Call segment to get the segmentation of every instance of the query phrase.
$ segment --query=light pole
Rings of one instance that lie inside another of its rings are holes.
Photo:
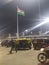
[[[19,27],[18,24],[19,26],[18,19],[18,12],[17,14],[17,38],[19,38]],[[18,10],[18,5],[17,8]]]
[[[24,37],[25,33],[25,32],[22,33]]]
[[[9,32],[9,36],[8,37],[10,41],[11,39],[11,34]]]
[[[31,33],[32,35],[32,32]]]
[[[39,20],[41,24],[41,12],[40,14],[41,11],[40,6],[41,8],[40,0],[39,1]],[[42,32],[42,28],[40,26],[40,32]]]

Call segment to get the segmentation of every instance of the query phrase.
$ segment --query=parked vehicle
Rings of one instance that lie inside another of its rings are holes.
[[[3,46],[7,47],[11,46],[11,44],[9,40],[4,40],[1,42],[1,46]]]
[[[49,46],[48,46],[44,48],[41,48],[41,50],[42,52],[38,54],[37,58],[39,62],[44,63],[48,60],[46,59],[49,59]]]
[[[27,48],[31,49],[32,47],[32,40],[29,38],[19,38],[17,39],[13,39],[13,40],[16,44],[18,49],[23,48]],[[11,45],[11,41],[7,40],[3,40],[5,41],[2,41],[1,46],[3,46],[10,47]]]
[[[39,49],[44,48],[49,45],[49,39],[34,39],[33,44],[33,48],[35,49]]]
[[[1,42],[1,46],[6,46],[6,45],[8,41],[9,40],[4,40]]]
[[[32,47],[32,40],[29,38],[18,38],[20,39],[16,39],[16,43],[18,46],[18,48],[27,48],[31,49]]]

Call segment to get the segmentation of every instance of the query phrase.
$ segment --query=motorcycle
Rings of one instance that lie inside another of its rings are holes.
[[[42,52],[38,54],[37,58],[40,63],[44,63],[48,60],[46,59],[49,59],[49,46],[45,48],[41,48],[40,51]]]

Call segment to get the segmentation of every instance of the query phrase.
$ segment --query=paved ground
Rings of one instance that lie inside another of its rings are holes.
[[[9,54],[10,48],[0,47],[0,65],[49,65],[49,62],[48,62],[44,64],[39,63],[37,59],[37,55],[38,55],[40,51],[32,50],[34,49],[28,50],[18,50],[17,54],[14,50],[13,53],[14,54]]]

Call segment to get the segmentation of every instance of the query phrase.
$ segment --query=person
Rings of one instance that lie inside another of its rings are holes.
[[[15,40],[11,40],[10,42],[11,44],[11,48],[10,53],[11,55],[14,48],[17,53],[17,46],[15,42],[13,41]]]

